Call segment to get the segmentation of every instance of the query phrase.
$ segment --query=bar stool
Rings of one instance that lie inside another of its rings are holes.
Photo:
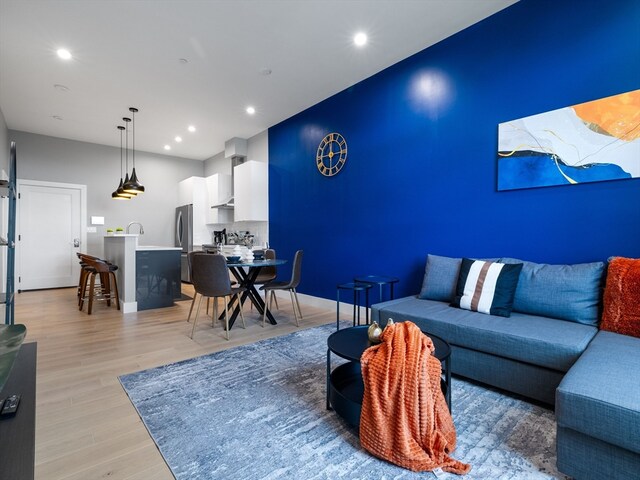
[[[79,310],[83,310],[84,301],[88,299],[88,306],[87,313],[91,315],[94,299],[102,300],[106,300],[109,307],[112,299],[115,299],[117,309],[120,310],[118,286],[115,271],[119,268],[103,260],[89,255],[79,254],[83,271],[80,278],[81,283],[80,287]],[[100,281],[100,287],[96,287],[95,280],[96,275],[99,275]],[[113,289],[116,292],[112,293]]]
[[[353,325],[355,328],[357,320],[357,325],[360,325],[360,308],[361,292],[365,292],[365,309],[366,315],[365,320],[365,324],[369,325],[369,291],[373,285],[369,283],[351,282],[337,285],[337,311],[336,322],[337,330],[340,329],[339,323],[340,319],[339,313],[340,309],[340,290],[349,290],[353,292]]]
[[[114,272],[118,270],[118,267],[107,261],[85,253],[76,252],[79,262],[81,268],[80,273],[77,290],[78,305],[80,305],[86,289],[90,273],[94,271],[93,267],[89,266],[83,258],[87,259],[100,260],[104,261],[109,267]],[[104,289],[104,285],[108,280],[108,274],[105,278],[105,273],[100,275],[101,284]],[[110,307],[110,300],[108,303]]]
[[[383,302],[383,285],[390,285],[390,300],[394,300],[394,284],[399,282],[399,279],[395,277],[391,277],[375,275],[369,275],[365,276],[354,277],[354,282],[365,283],[379,286],[379,302]]]

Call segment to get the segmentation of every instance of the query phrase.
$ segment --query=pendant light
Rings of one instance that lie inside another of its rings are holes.
[[[132,114],[133,121],[132,126],[132,161],[133,167],[131,176],[128,181],[125,179],[124,187],[124,191],[129,193],[136,194],[140,194],[145,192],[145,188],[139,181],[137,177],[135,166],[135,113],[138,112],[138,108],[130,107],[129,110]],[[128,165],[127,168],[128,171]]]
[[[125,167],[126,165],[125,171],[125,175],[124,182],[119,193],[128,195],[131,198],[136,196],[136,192],[127,191],[127,185],[130,184],[130,180],[128,172],[128,125],[130,121],[131,123],[131,118],[124,117],[122,119],[125,123]]]
[[[123,170],[123,163],[122,140],[122,131],[126,128],[122,126],[117,127],[120,132],[120,162],[121,176],[119,185],[117,189],[112,194],[112,199],[117,200],[131,200],[131,195],[124,192],[123,189],[123,180],[122,176]]]

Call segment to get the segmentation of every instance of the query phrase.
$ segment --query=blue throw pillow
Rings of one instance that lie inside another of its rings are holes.
[[[507,264],[489,261],[475,260],[464,258],[463,257],[456,289],[456,295],[451,305],[455,307],[487,314],[509,317],[512,309],[514,296],[523,264]]]
[[[602,281],[605,266],[603,262],[598,262],[570,265],[558,265],[540,264],[509,258],[501,258],[502,263],[522,263],[523,267],[515,294],[513,310],[519,312],[566,320],[588,325],[597,326],[599,319],[599,311],[602,294]]]
[[[424,277],[421,291],[417,298],[423,299],[450,302],[451,302],[455,294],[462,258],[453,258],[428,254]]]

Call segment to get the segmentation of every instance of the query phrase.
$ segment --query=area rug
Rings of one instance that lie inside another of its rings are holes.
[[[177,363],[119,377],[123,386],[176,479],[275,480],[347,479],[352,480],[413,479],[436,478],[432,473],[414,473],[372,457],[360,447],[357,433],[325,406],[326,339],[335,329],[334,324],[309,329]],[[473,466],[464,479],[529,480],[566,478],[556,471],[554,415],[552,411],[488,388],[453,378],[452,411],[458,434],[458,445],[453,457]],[[441,474],[439,478],[461,478],[451,474]],[[338,365],[340,361],[335,355],[331,363]]]

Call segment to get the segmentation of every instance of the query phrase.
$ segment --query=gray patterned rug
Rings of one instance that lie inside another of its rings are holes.
[[[265,480],[272,479],[338,479],[361,480],[436,478],[432,473],[413,473],[372,457],[361,448],[356,433],[333,412],[325,410],[326,339],[336,326],[326,325],[189,360],[120,377],[123,386],[176,478],[181,479]],[[529,480],[564,478],[555,468],[555,425],[553,412],[529,403],[459,379],[453,379],[453,409],[459,444],[453,457],[472,464],[472,470],[464,479]],[[451,474],[443,474],[439,478],[460,478]],[[339,363],[335,356],[332,364]]]

